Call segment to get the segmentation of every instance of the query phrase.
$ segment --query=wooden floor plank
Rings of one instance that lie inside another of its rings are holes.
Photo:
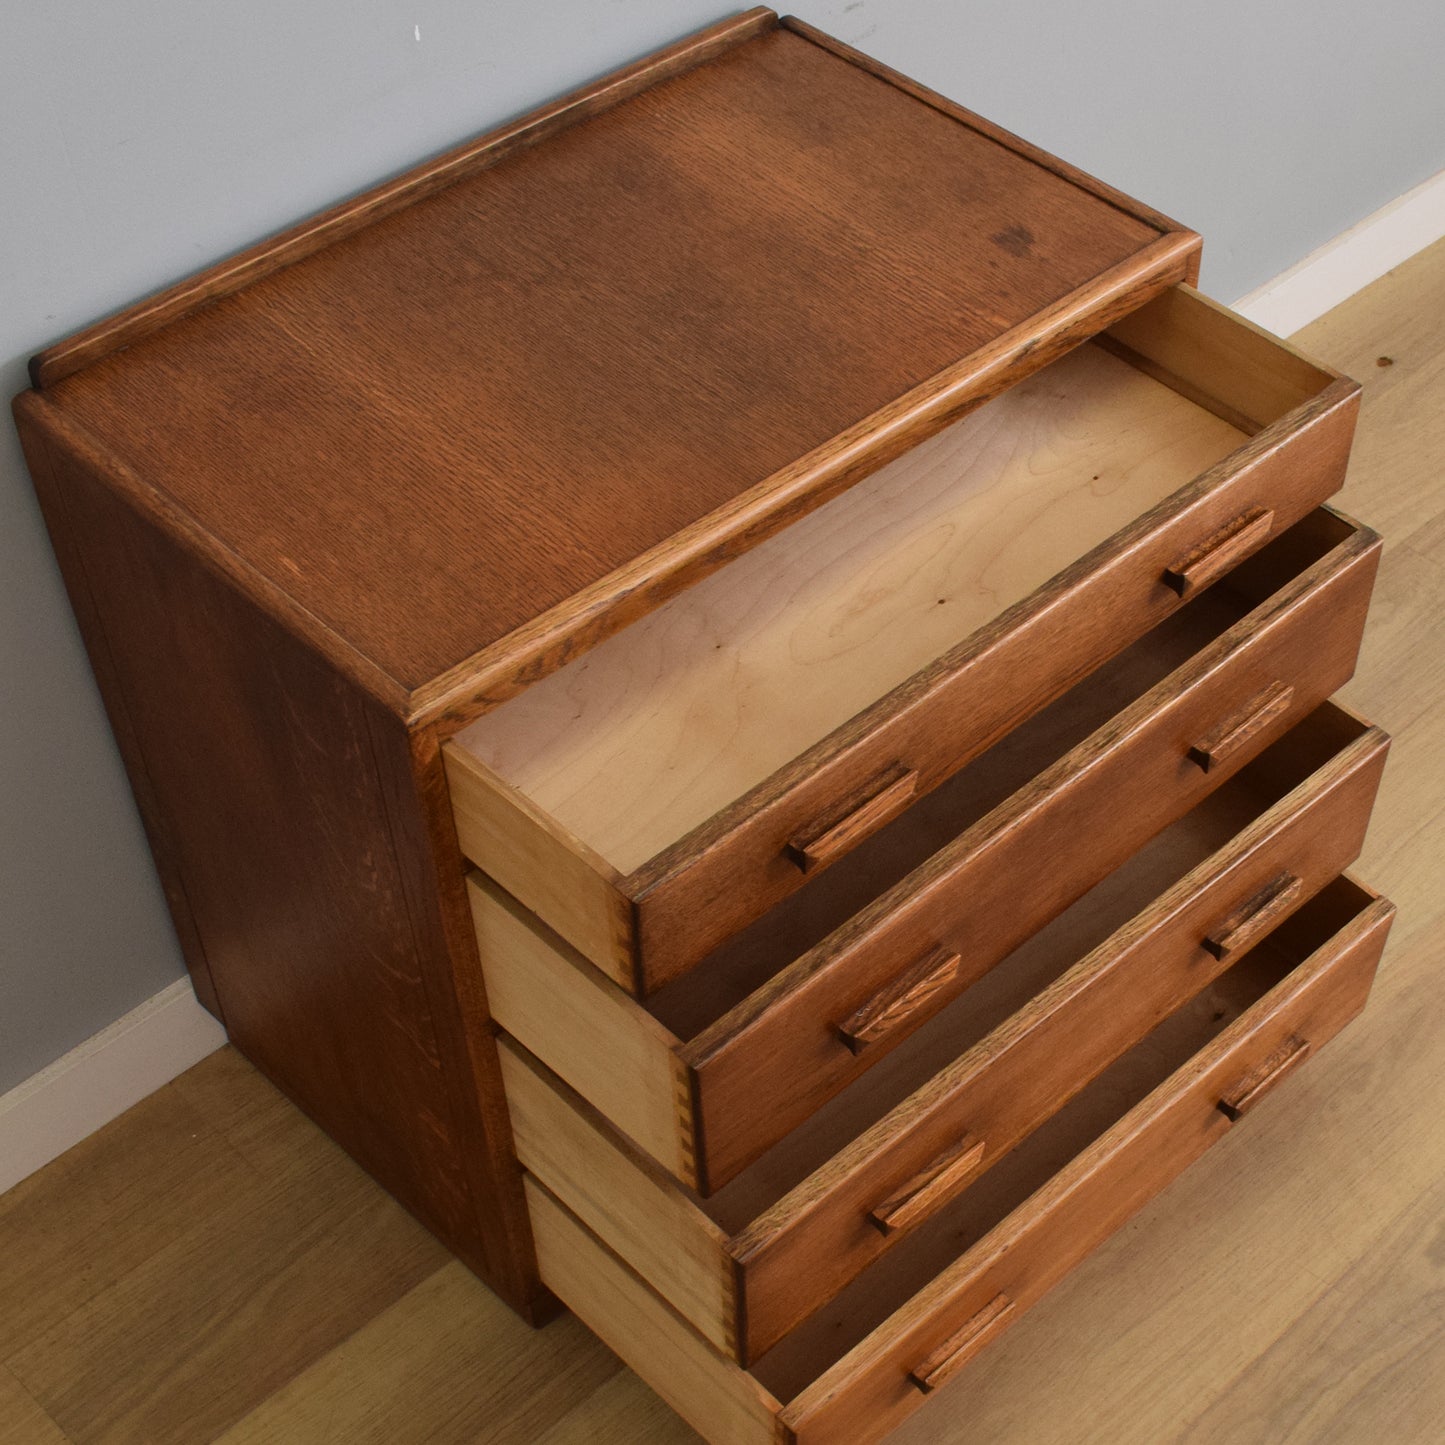
[[[0,1198],[0,1362],[163,1249],[176,1235],[217,1211],[238,1188],[252,1187],[259,1178],[202,1117],[189,1108],[179,1088],[173,1083],[142,1101],[124,1115]]]
[[[1445,616],[1445,567],[1410,543],[1396,543],[1388,540],[1371,603],[1368,626],[1355,677],[1341,692],[1341,698],[1398,736],[1422,713],[1439,706],[1445,698],[1445,651],[1440,644],[1440,619]]]
[[[210,1216],[207,1228],[189,1233],[11,1358],[9,1367],[77,1445],[190,1445],[213,1438],[440,1264],[439,1247],[378,1191],[354,1207],[321,1214],[265,1193],[230,1204]]]
[[[1364,517],[1393,543],[1403,543],[1445,508],[1438,475],[1445,458],[1445,409],[1438,404],[1445,393],[1445,349],[1441,342],[1439,318],[1445,314],[1445,243],[1436,243],[1332,310],[1293,338],[1299,346],[1358,379],[1364,386],[1363,407],[1342,506]]]
[[[0,1366],[0,1439],[7,1445],[69,1445],[68,1438],[8,1370]]]
[[[319,1132],[234,1056],[208,1060],[167,1090],[178,1129],[206,1135],[186,1098],[231,1082],[224,1107],[217,1101],[209,1153],[182,1159],[186,1172],[211,1173],[215,1195],[189,1214],[172,1207],[163,1217],[161,1246],[138,1260],[125,1250],[129,1237],[102,1227],[92,1236],[66,1230],[75,1266],[107,1282],[1,1355],[0,1359],[77,1445],[190,1445],[213,1438],[449,1259],[444,1249]],[[66,1157],[37,1176],[37,1191],[63,1209],[72,1194],[87,1197],[95,1210],[91,1177]],[[269,1118],[274,1131],[254,1166],[221,1137],[226,1129]],[[152,1147],[131,1160],[137,1174],[163,1166],[162,1146],[175,1135],[158,1128],[145,1130]],[[69,1272],[58,1252],[49,1269],[63,1295]],[[111,1125],[124,1151],[133,1114]],[[29,1273],[26,1287],[44,1292],[44,1281]]]
[[[618,1374],[576,1404],[563,1419],[540,1436],[525,1438],[525,1445],[632,1445],[637,1441],[651,1445],[696,1445],[703,1438],[672,1412],[670,1408],[630,1370],[620,1369]],[[520,1437],[516,1445],[524,1445]]]
[[[275,1442],[334,1442],[338,1445],[456,1445],[472,1441],[535,1441],[582,1400],[623,1371],[619,1362],[570,1316],[539,1333],[528,1327],[457,1262],[443,1267],[307,1369],[222,1436],[220,1445],[271,1445]]]
[[[996,1445],[1071,1445],[1081,1441],[1144,1445],[1177,1440],[1186,1424],[1230,1388],[1357,1260],[1375,1256],[1382,1231],[1403,1198],[1414,1198],[1445,1175],[1445,1140],[1430,1109],[1420,1107],[1445,1073],[1445,1032],[1438,1019],[1439,949],[1426,937],[1411,956],[1394,955],[1368,1012],[1304,1073],[1177,1182],[896,1436],[899,1445],[920,1445],[975,1438]]]
[[[1364,1441],[1401,1442],[1437,1440],[1445,1433],[1445,1180],[1443,1176],[1383,1231],[1375,1244],[1267,1351],[1257,1358],[1181,1437],[1187,1445],[1355,1445]]]
[[[353,1195],[364,1177],[353,1162],[233,1048],[217,1051],[176,1080],[174,1086],[194,1114],[200,1116],[257,1175],[273,1187],[314,1199],[323,1207],[340,1194]]]

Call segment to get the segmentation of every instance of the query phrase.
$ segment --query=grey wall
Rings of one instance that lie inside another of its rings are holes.
[[[28,354],[83,323],[374,180],[724,14],[728,0],[259,0],[224,6],[188,0],[6,0],[0,37],[0,390],[20,390]],[[1204,288],[1231,300],[1445,165],[1444,9],[1433,0],[1360,6],[1353,0],[1214,1],[1210,4],[997,0],[801,0],[798,13],[1199,229],[1206,236]],[[13,435],[0,427],[0,1092],[31,1074],[183,972],[116,755],[67,609]]]

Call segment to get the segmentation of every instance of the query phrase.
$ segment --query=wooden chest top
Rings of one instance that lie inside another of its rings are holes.
[[[317,621],[342,652],[396,685],[392,702],[415,716],[461,688],[505,695],[818,502],[1184,273],[1199,245],[1192,234],[795,23],[753,11],[362,198],[37,358],[35,374],[47,397],[255,583],[258,594]]]

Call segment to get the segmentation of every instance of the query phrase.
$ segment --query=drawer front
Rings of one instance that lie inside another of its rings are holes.
[[[1394,911],[1388,903],[1366,895],[1357,916],[1190,1062],[1080,1155],[986,1237],[791,1402],[783,1417],[800,1445],[835,1445],[876,1439],[895,1426],[1197,1158],[1242,1118],[1363,1009]]]
[[[1337,933],[1177,1072],[1071,1161],[973,1247],[946,1267],[841,1358],[825,1357],[815,1370],[793,1360],[773,1379],[767,1363],[750,1371],[723,1357],[542,1185],[528,1177],[527,1188],[542,1280],[629,1365],[707,1438],[735,1445],[861,1445],[886,1435],[1216,1141],[1288,1079],[1362,1009],[1394,912],[1390,905],[1344,878],[1331,887],[1351,891],[1356,899]]]
[[[1104,728],[687,1045],[682,1056],[692,1072],[699,1151],[698,1180],[704,1192],[718,1188],[1134,852],[1143,841],[1183,814],[1271,740],[1341,686],[1353,671],[1379,552],[1378,539],[1362,529]]]
[[[1373,536],[1321,511],[1329,531],[1276,573],[1276,557],[1259,558],[1247,595],[1263,601],[1131,705],[937,856],[948,868],[921,898],[924,921],[953,912],[978,933],[966,940],[969,961],[988,967],[1150,836],[1186,811],[1286,727],[1342,684],[1350,674],[1379,548]],[[497,1022],[684,1184],[709,1193],[861,1072],[969,980],[949,978],[930,1000],[915,991],[913,1010],[882,1014],[892,1027],[854,1053],[835,1032],[940,940],[925,934],[892,947],[893,928],[913,925],[909,908],[869,907],[823,947],[803,954],[712,1024],[678,1035],[486,878],[473,872],[468,884],[490,1011]],[[1012,900],[1010,911],[980,908],[949,877],[990,882]],[[1278,711],[1279,685],[1293,686],[1289,707]],[[1192,747],[1207,755],[1209,769],[1186,757]],[[1045,876],[1034,865],[1046,852],[1053,864]],[[893,897],[907,903],[907,885]]]
[[[1055,544],[1082,529],[1056,517],[1038,524],[1042,584],[958,633],[944,633],[907,680],[880,672],[878,689],[838,690],[848,703],[793,735],[780,715],[773,731],[786,739],[762,778],[725,753],[671,758],[667,772],[739,779],[635,849],[606,819],[650,817],[651,753],[631,754],[627,720],[665,714],[677,728],[669,687],[686,695],[686,666],[658,661],[649,648],[688,659],[691,647],[731,648],[732,611],[716,639],[689,615],[624,666],[598,665],[595,697],[586,670],[540,682],[552,701],[513,728],[484,716],[447,746],[447,762],[462,852],[623,987],[643,997],[698,964],[708,953],[851,850],[997,740],[1332,494],[1342,481],[1357,409],[1358,387],[1309,364],[1281,343],[1185,288],[1178,288],[1097,344],[1247,441],[1197,476],[1192,465],[1118,531],[1117,517],[1085,556]],[[527,796],[527,786],[547,797],[550,757],[529,775],[526,736],[589,726],[589,707],[602,714],[599,749],[546,806]],[[990,559],[964,549],[958,576],[939,586],[991,593]],[[730,735],[738,723],[700,698],[698,735]],[[785,713],[789,674],[783,673],[753,711]],[[848,574],[841,595],[856,610],[869,607],[867,580]],[[925,615],[949,599],[929,593],[918,604]],[[791,634],[768,642],[772,652],[791,655]],[[804,570],[788,584],[805,595],[813,581]],[[607,723],[623,695],[622,724]],[[1110,475],[1096,492],[1103,497],[1119,479]],[[733,690],[720,681],[711,692],[732,698]],[[520,780],[515,787],[483,759]],[[573,784],[591,801],[579,806]]]
[[[1031,1001],[732,1238],[700,1206],[603,1121],[588,1104],[504,1037],[501,1052],[518,1160],[721,1350],[742,1362],[757,1358],[867,1267],[948,1204],[1167,1016],[1201,992],[1272,928],[1341,873],[1358,854],[1387,750],[1384,735],[1371,728]]]

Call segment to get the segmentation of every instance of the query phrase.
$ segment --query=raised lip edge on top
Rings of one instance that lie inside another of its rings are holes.
[[[217,300],[306,258],[377,220],[777,28],[785,28],[1155,229],[1159,237],[981,348],[976,350],[678,532],[414,689],[393,678],[352,640],[305,608],[275,578],[244,562],[158,488],[111,454],[101,438],[85,435],[93,458],[103,456],[132,506],[184,541],[285,627],[322,651],[342,673],[403,719],[410,730],[434,726],[443,738],[556,669],[938,430],[1174,283],[1198,279],[1199,235],[800,20],[756,6],[626,65],[142,299],[36,354],[30,361],[31,406],[58,422],[65,409],[46,391],[73,374]],[[78,431],[73,415],[60,431]]]

